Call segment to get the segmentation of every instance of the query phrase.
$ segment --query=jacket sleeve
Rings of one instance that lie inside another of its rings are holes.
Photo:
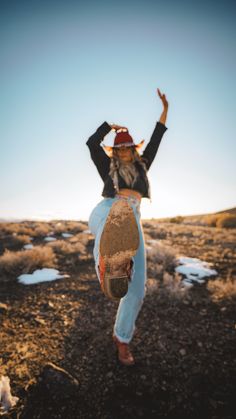
[[[111,126],[106,122],[104,122],[96,131],[92,136],[90,136],[86,143],[89,148],[91,157],[96,166],[99,173],[102,179],[105,180],[106,177],[109,172],[110,163],[110,159],[106,154],[102,147],[100,145],[106,134],[111,130]]]
[[[158,121],[156,125],[150,140],[144,151],[142,155],[142,158],[146,164],[147,170],[149,169],[155,157],[159,147],[162,137],[164,133],[168,128],[165,125]]]

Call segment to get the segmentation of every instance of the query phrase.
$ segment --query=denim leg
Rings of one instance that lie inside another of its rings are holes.
[[[113,331],[117,338],[122,342],[129,343],[133,336],[135,329],[135,323],[140,310],[142,306],[146,291],[145,285],[146,283],[146,257],[143,231],[142,227],[140,223],[140,216],[136,213],[135,213],[138,226],[139,229],[140,245],[136,254],[133,259],[134,265],[132,280],[129,284],[128,292],[120,301],[116,316],[116,318]]]
[[[99,264],[99,248],[100,240],[105,223],[110,210],[112,205],[115,200],[115,198],[105,198],[95,207],[91,213],[88,224],[90,230],[95,237],[93,253],[95,264],[95,268],[99,282],[100,280],[100,276],[98,268]]]
[[[133,209],[136,219],[139,231],[140,245],[133,259],[134,264],[132,270],[131,281],[129,282],[128,291],[124,297],[120,299],[113,331],[114,333],[121,342],[129,343],[132,339],[135,328],[135,323],[140,310],[142,306],[145,294],[146,272],[146,256],[143,231],[140,220],[141,216],[138,208],[130,200],[129,203]],[[100,280],[98,267],[99,261],[99,243],[106,220],[112,205],[118,198],[105,198],[95,207],[90,216],[88,225],[90,230],[95,237],[93,253],[95,263],[95,267],[98,279]]]

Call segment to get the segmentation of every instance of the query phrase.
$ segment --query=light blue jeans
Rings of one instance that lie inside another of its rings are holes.
[[[120,300],[116,316],[113,332],[121,342],[129,343],[133,336],[135,329],[135,323],[139,312],[142,306],[146,291],[146,253],[145,249],[143,229],[140,221],[141,217],[140,210],[140,202],[135,198],[131,197],[125,198],[116,197],[114,198],[105,198],[97,204],[97,205],[90,214],[88,225],[91,232],[95,237],[93,253],[95,262],[95,267],[98,279],[100,280],[98,267],[99,261],[99,245],[102,232],[109,212],[113,203],[119,199],[126,199],[132,208],[136,219],[139,231],[140,245],[133,259],[133,266],[127,294],[122,298]]]

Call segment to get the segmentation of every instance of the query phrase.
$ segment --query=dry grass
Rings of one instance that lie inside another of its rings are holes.
[[[225,299],[232,299],[236,297],[236,276],[232,276],[232,272],[231,269],[228,273],[228,274],[226,279],[219,278],[214,280],[209,280],[207,284],[207,287],[211,295],[212,300],[216,302]]]
[[[29,250],[12,251],[6,250],[2,256],[0,256],[0,275],[9,276],[15,276],[21,274],[32,273],[36,269],[45,267],[52,268],[57,268],[57,263],[56,256],[53,251],[52,248],[48,247],[35,246],[33,249]]]

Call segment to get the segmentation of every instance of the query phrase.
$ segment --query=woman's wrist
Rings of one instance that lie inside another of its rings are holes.
[[[161,115],[159,121],[160,122],[165,125],[167,116],[168,106],[165,106]]]

